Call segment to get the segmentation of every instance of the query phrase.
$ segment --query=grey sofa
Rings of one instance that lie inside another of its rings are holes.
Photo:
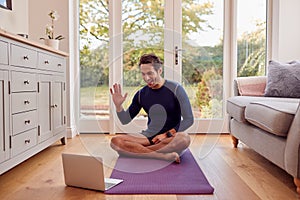
[[[237,79],[234,84],[235,90],[235,96],[228,98],[226,107],[229,117],[229,128],[232,138],[234,147],[237,148],[239,140],[281,168],[294,177],[294,182],[297,187],[297,192],[300,193],[300,99],[296,98],[285,98],[256,96],[240,96],[237,86]]]

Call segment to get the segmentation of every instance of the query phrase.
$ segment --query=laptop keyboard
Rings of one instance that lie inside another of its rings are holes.
[[[109,188],[115,185],[114,183],[108,183],[106,182],[105,184],[105,188]]]

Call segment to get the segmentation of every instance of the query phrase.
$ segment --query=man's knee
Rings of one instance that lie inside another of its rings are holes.
[[[177,141],[174,145],[178,146],[181,150],[188,148],[190,144],[190,136],[186,133],[180,132],[174,137],[179,137],[175,140]]]
[[[165,140],[161,141],[164,142],[166,146],[173,151],[177,151],[180,152],[185,149],[189,147],[190,143],[190,136],[187,134],[182,132],[178,132],[172,140],[173,141],[163,141]]]
[[[122,142],[122,138],[119,136],[115,136],[111,138],[110,146],[114,149],[117,150],[121,149],[120,148],[120,146]]]

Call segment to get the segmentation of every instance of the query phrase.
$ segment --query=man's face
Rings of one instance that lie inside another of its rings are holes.
[[[148,87],[153,88],[155,88],[157,85],[161,80],[161,75],[162,71],[161,67],[158,71],[156,71],[151,63],[147,64],[142,64],[140,65],[140,69],[142,74],[143,80],[147,83]]]

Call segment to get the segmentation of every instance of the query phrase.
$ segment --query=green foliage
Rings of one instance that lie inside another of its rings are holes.
[[[108,43],[109,34],[108,7],[108,0],[80,0],[79,7],[79,11],[80,17],[79,15],[80,33],[80,40],[88,41],[86,43],[91,44],[90,36],[92,36],[99,40],[103,42]]]
[[[197,107],[199,108],[200,112],[201,112],[203,108],[208,106],[209,102],[211,99],[211,98],[210,94],[209,89],[205,81],[203,80],[200,82],[199,82],[196,94],[196,100],[195,102]]]
[[[223,116],[223,109],[222,102],[224,101],[216,99],[213,99],[209,101],[208,106],[202,108],[201,113],[201,117],[204,118],[208,119],[208,118],[212,119],[213,118],[222,118]]]
[[[80,51],[82,55],[85,54],[85,56],[81,56],[80,59],[80,79],[81,87],[88,87],[93,86],[108,85],[109,72],[108,65],[108,54],[102,52],[108,52],[107,47],[103,46],[98,48],[92,53],[91,54],[89,48],[85,47]]]
[[[265,61],[266,56],[265,51],[266,53],[266,30],[265,28],[266,24],[261,22],[257,22],[256,28],[257,27],[256,31],[249,33],[244,33],[240,40],[238,40],[238,64],[237,62],[238,75],[239,77],[250,76],[258,76],[265,75],[265,67],[266,59]]]
[[[214,68],[204,71],[203,76],[201,82],[198,83],[198,86],[196,94],[196,98],[195,103],[202,115],[203,108],[204,109],[210,105],[211,100],[216,99],[214,100],[221,101],[223,100],[222,95],[223,87],[222,89],[223,84],[222,77],[220,74],[218,74]]]
[[[209,23],[205,18],[205,16],[211,15],[214,13],[212,12],[213,4],[209,1],[208,1],[202,4],[196,4],[195,5],[194,0],[190,0],[186,1],[182,1],[182,24],[184,24],[182,32],[184,38],[188,37],[187,34],[204,31],[204,30],[208,29],[212,29],[214,28],[209,25]]]
[[[183,79],[188,81],[189,84],[197,84],[202,80],[204,72],[210,69],[214,68],[216,74],[222,75],[223,67],[223,48],[221,43],[220,45],[213,47],[197,47],[189,46],[185,45],[185,49],[190,53],[185,53],[182,62],[183,71],[182,76],[183,74]]]
[[[202,81],[203,79],[207,84],[207,85],[210,89],[210,95],[212,98],[221,99],[222,99],[222,88],[223,78],[221,74],[214,68],[209,68],[203,75]]]

